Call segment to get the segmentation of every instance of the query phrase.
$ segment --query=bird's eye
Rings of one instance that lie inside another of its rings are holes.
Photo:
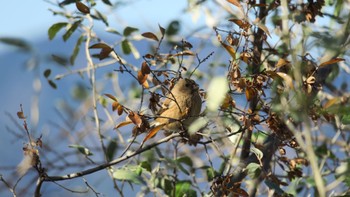
[[[187,83],[185,86],[188,87],[191,85]]]

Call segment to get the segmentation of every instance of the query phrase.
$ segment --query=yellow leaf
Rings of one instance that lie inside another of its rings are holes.
[[[324,108],[326,109],[337,103],[338,103],[339,99],[340,98],[337,97],[333,98],[329,100],[325,103]]]
[[[232,49],[234,48],[222,42],[221,43],[222,45],[230,55],[231,57],[235,59],[236,55],[236,53],[234,49]]]
[[[271,36],[267,27],[261,23],[258,23],[257,26],[262,30],[271,38]]]
[[[281,58],[282,59],[279,59],[275,67],[278,68],[279,68],[286,65],[290,63],[290,62],[286,60]]]
[[[277,75],[283,79],[288,86],[292,89],[294,88],[293,81],[291,77],[285,73],[281,72],[276,72]]]

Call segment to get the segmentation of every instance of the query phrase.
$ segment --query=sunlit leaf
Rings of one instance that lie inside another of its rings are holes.
[[[234,23],[239,26],[239,27],[245,31],[247,31],[251,26],[251,24],[249,22],[238,19],[232,18],[228,20]]]
[[[145,182],[141,179],[143,178],[140,176],[134,171],[127,169],[116,169],[113,174],[113,178],[118,179],[116,180],[128,181],[132,182],[136,184],[142,184]]]
[[[130,35],[134,32],[138,31],[138,29],[133,27],[129,27],[129,26],[125,28],[123,32],[123,35],[126,37]]]
[[[288,74],[281,72],[276,72],[277,75],[283,79],[287,86],[288,86],[292,89],[294,88],[293,81],[293,80]]]
[[[339,102],[341,100],[337,97],[330,99],[324,104],[323,108],[327,109],[328,108]]]
[[[193,135],[197,133],[196,132],[205,127],[205,126],[208,122],[208,120],[207,119],[203,117],[200,117],[198,118],[193,122],[192,123],[189,127],[188,130],[189,135]]]
[[[117,110],[120,105],[117,101],[114,101],[112,104],[112,111],[113,111]]]
[[[177,181],[176,184],[175,188],[176,192],[175,193],[175,197],[184,197],[182,196],[191,197],[196,197],[197,195],[196,196],[196,191],[192,189],[191,188],[191,182],[189,181]]]
[[[224,100],[227,92],[228,90],[228,83],[226,78],[224,77],[216,77],[212,79],[209,85],[208,90],[207,104],[208,110],[212,111],[216,111],[220,106]]]
[[[247,172],[248,170],[248,175],[251,179],[255,179],[256,178],[260,175],[261,171],[261,166],[259,164],[255,163],[249,163],[246,168]]]
[[[350,124],[350,114],[348,114],[344,115],[341,119],[341,123],[346,125]]]
[[[69,145],[70,148],[74,148],[76,149],[81,153],[86,156],[90,156],[94,154],[87,148],[83,146],[79,145]]]
[[[322,63],[318,66],[321,67],[323,67],[328,65],[337,63],[343,61],[345,61],[345,59],[341,58],[334,58],[330,60]]]
[[[62,29],[62,28],[67,26],[69,24],[65,22],[60,22],[62,23],[57,23],[52,25],[48,30],[48,35],[50,40],[52,40],[54,38],[58,31]]]
[[[90,12],[90,8],[86,6],[86,5],[79,1],[76,1],[76,6],[79,11],[85,14],[89,14]]]
[[[153,33],[151,32],[144,32],[146,33],[142,33],[141,35],[146,38],[156,41],[159,41],[158,37]]]

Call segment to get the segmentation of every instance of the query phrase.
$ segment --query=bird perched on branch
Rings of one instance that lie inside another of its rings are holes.
[[[171,90],[166,96],[166,98],[157,114],[157,118],[150,124],[152,128],[144,140],[145,141],[154,136],[158,131],[162,129],[169,132],[175,132],[183,130],[187,130],[193,121],[199,116],[201,109],[202,101],[199,92],[199,86],[191,79],[186,78],[184,79],[179,79],[175,84]]]

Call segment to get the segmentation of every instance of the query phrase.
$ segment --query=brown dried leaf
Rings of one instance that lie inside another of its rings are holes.
[[[139,84],[142,84],[147,80],[148,74],[143,74],[141,70],[138,71],[138,76],[137,76]]]
[[[116,101],[118,101],[116,97],[110,94],[103,94],[114,101],[118,102]]]
[[[141,35],[146,38],[159,42],[159,39],[158,38],[154,33],[150,32],[144,32],[146,33],[142,33]]]
[[[234,48],[222,42],[221,43],[222,45],[234,60],[236,57],[236,53],[234,49],[232,49]]]
[[[131,111],[128,116],[128,117],[133,123],[139,127],[141,126],[142,122],[142,120],[138,114],[133,112],[134,111]]]
[[[122,105],[118,105],[117,110],[117,112],[119,116],[122,115],[123,111],[124,111],[124,107]]]
[[[258,23],[257,26],[262,30],[271,38],[271,37],[270,33],[268,29],[264,24],[260,23]]]
[[[254,97],[255,97],[257,92],[256,91],[254,88],[248,87],[247,86],[245,93],[247,101],[249,101]]]
[[[113,111],[117,110],[120,105],[117,101],[114,101],[112,104],[112,111]]]
[[[144,61],[141,66],[141,71],[144,75],[149,74],[150,74],[151,70],[146,61]]]
[[[328,61],[324,62],[319,65],[319,67],[323,67],[331,64],[337,63],[341,61],[345,61],[345,59],[341,58],[335,58],[333,59],[332,59]]]
[[[126,121],[120,123],[113,128],[116,129],[123,127],[132,123],[134,123],[130,120],[126,120]]]
[[[143,142],[143,143],[145,142],[157,134],[158,131],[162,129],[165,125],[159,125],[151,129],[144,139]]]
[[[76,1],[76,6],[79,11],[85,14],[89,14],[90,12],[89,6],[88,8],[86,5],[79,1]]]
[[[25,117],[23,112],[22,111],[18,111],[20,112],[17,112],[17,115],[19,119],[24,119],[27,117]]]
[[[234,23],[239,26],[239,27],[245,31],[247,31],[251,26],[251,24],[245,21],[238,19],[232,18],[228,20]]]

